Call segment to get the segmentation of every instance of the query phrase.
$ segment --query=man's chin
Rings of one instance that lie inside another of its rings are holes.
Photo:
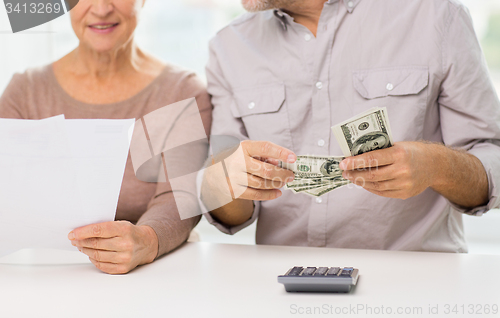
[[[267,0],[242,0],[242,4],[245,10],[251,12],[256,12],[268,10],[273,8],[271,1]]]

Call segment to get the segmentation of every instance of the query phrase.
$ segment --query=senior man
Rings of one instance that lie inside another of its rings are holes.
[[[233,201],[206,214],[207,219],[224,233],[233,234],[258,219],[256,242],[262,244],[456,252],[467,252],[463,235],[462,214],[478,215],[499,206],[500,158],[500,104],[491,82],[467,9],[456,0],[243,0],[244,7],[250,11],[220,31],[210,43],[210,60],[207,67],[208,89],[214,105],[212,135],[231,135],[241,140],[241,156],[231,156],[225,160],[225,177],[206,172],[201,190],[201,201],[216,197],[227,178],[232,190]],[[393,147],[361,154],[344,160],[340,165],[344,176],[360,187],[342,187],[319,198],[279,190],[294,174],[276,167],[277,160],[294,162],[297,154],[338,155],[342,152],[329,127],[373,107],[386,107],[396,143]]]

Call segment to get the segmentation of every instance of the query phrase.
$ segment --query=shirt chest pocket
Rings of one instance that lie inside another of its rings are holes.
[[[386,107],[395,141],[410,140],[418,140],[422,138],[423,134],[423,127],[428,100],[429,70],[427,66],[404,66],[400,67],[381,68],[364,70],[356,70],[352,72],[354,92],[353,102],[353,114],[357,114],[373,107]]]
[[[252,88],[239,89],[235,89],[233,93],[235,101],[231,108],[232,114],[235,118],[240,118],[244,123],[249,139],[270,141],[278,145],[291,149],[293,147],[286,102],[286,96],[285,85],[282,83],[269,84],[269,85]]]

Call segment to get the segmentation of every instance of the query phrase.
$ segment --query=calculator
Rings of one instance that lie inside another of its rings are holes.
[[[350,291],[352,286],[356,286],[359,274],[359,270],[352,267],[309,267],[295,266],[287,271],[285,275],[278,276],[278,282],[284,285],[286,292],[342,292],[346,293]]]

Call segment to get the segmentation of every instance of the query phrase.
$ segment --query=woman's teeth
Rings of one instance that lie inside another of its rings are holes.
[[[91,26],[94,28],[102,30],[110,28],[116,25],[117,24],[111,24],[107,25],[99,25]]]

